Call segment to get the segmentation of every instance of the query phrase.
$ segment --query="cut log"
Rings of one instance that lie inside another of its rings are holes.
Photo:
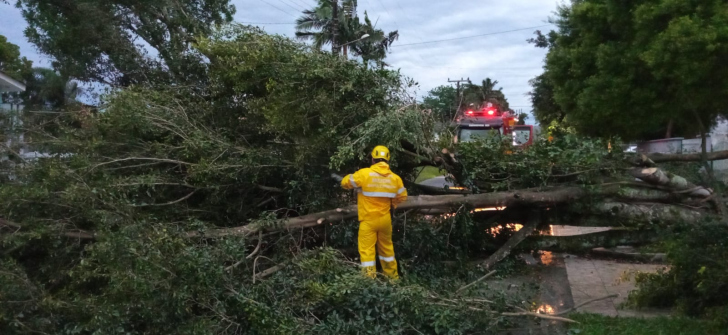
[[[704,198],[711,196],[713,192],[710,190],[703,187],[697,186],[691,183],[684,178],[664,171],[658,168],[637,168],[630,171],[631,175],[647,183],[679,192],[683,192],[690,196]]]
[[[686,154],[669,154],[653,153],[646,156],[654,163],[670,162],[698,162],[702,161],[702,153]],[[724,150],[722,151],[718,151],[707,153],[707,160],[711,161],[728,159],[728,150]]]
[[[696,222],[707,216],[707,213],[685,207],[673,205],[656,203],[636,204],[617,202],[603,202],[595,205],[593,208],[595,212],[609,215],[618,218],[646,222],[680,223],[683,222],[691,223]]]

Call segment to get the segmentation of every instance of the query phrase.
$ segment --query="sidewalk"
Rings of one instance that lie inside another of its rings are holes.
[[[578,305],[589,300],[615,294],[619,294],[617,298],[594,302],[580,308],[579,311],[604,315],[608,316],[639,317],[670,316],[669,311],[657,310],[638,310],[621,309],[621,305],[626,299],[630,291],[635,290],[634,272],[656,272],[665,265],[643,264],[636,264],[610,260],[588,259],[570,255],[566,255],[564,260],[574,305]]]

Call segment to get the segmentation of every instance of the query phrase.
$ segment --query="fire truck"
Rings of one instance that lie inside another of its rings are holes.
[[[511,111],[502,111],[496,106],[489,102],[483,104],[482,108],[477,108],[472,104],[467,108],[460,111],[455,120],[455,125],[456,131],[455,142],[469,142],[474,140],[479,137],[497,136],[500,137],[505,136],[512,139],[512,144],[517,147],[527,147],[533,143],[534,133],[532,125],[516,125],[516,115]]]

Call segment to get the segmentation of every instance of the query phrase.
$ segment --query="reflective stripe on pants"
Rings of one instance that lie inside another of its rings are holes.
[[[384,274],[391,278],[398,279],[397,263],[395,258],[394,249],[392,241],[392,230],[391,217],[388,215],[378,219],[360,222],[358,238],[358,245],[360,256],[362,269],[368,277],[376,277],[376,260],[378,251],[380,261]]]

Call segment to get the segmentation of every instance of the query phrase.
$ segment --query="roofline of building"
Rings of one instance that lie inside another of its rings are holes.
[[[16,88],[17,88],[17,92],[22,92],[26,90],[26,86],[21,82],[14,79],[2,72],[0,72],[0,80],[6,82],[10,85]]]

